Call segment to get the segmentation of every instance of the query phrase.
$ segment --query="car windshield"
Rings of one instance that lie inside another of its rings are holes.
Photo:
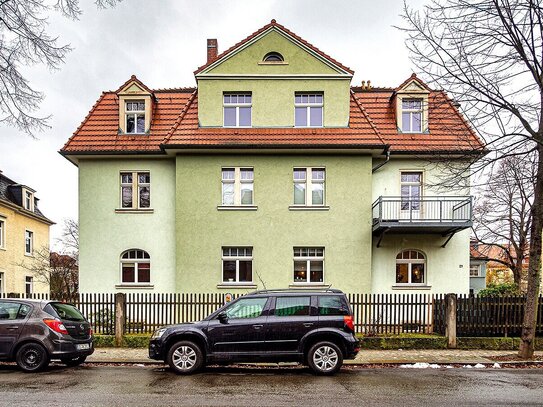
[[[63,303],[50,303],[49,305],[52,307],[60,319],[64,320],[77,321],[85,321],[84,316],[80,313],[78,309],[72,305]]]

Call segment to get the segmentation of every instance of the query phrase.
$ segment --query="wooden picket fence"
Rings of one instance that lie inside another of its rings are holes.
[[[125,294],[103,293],[84,293],[72,298],[54,298],[75,304],[92,324],[95,333],[110,335],[115,334],[115,323],[119,303],[124,316],[123,323],[125,334],[140,333],[151,333],[160,326],[201,320],[225,304],[225,295],[220,293],[131,293]],[[445,296],[440,294],[362,294],[352,293],[347,295],[353,311],[356,331],[369,336],[408,333],[445,334]],[[519,336],[523,317],[524,297],[483,297],[459,295],[457,301],[457,336]],[[543,335],[543,297],[540,297],[537,331],[537,335]],[[10,297],[41,299],[50,299],[47,294],[9,294]]]

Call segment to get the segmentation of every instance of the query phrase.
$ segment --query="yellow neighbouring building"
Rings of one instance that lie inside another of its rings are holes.
[[[38,199],[35,195],[36,191],[29,187],[18,183],[10,179],[0,171],[0,295],[12,293],[49,293],[49,285],[25,267],[20,267],[21,263],[31,264],[37,252],[49,247],[49,227],[55,223],[45,217],[38,207]]]

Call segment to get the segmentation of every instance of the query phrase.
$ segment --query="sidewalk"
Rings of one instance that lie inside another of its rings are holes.
[[[446,364],[481,364],[493,363],[505,356],[512,356],[517,353],[513,351],[476,350],[361,350],[355,360],[351,360],[345,361],[345,364],[411,364],[415,363]],[[132,363],[136,364],[159,363],[148,358],[148,351],[144,348],[97,348],[93,354],[87,358],[87,362],[94,363]],[[543,351],[537,351],[535,361],[543,361]],[[521,360],[515,360],[516,363]]]

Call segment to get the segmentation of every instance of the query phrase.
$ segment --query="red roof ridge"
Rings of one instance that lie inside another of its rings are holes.
[[[353,91],[351,90],[350,92],[353,99],[372,128],[375,132],[378,138],[386,145],[386,143],[382,137],[378,129],[373,121],[369,116],[364,107],[363,107]]]
[[[195,75],[199,73],[212,64],[221,59],[228,54],[246,43],[262,33],[272,27],[276,27],[283,31],[315,52],[326,59],[330,62],[353,75],[354,71],[322,51],[312,44],[302,38],[282,25],[278,23],[272,18],[271,22],[265,25],[245,38],[232,46],[223,52],[214,59],[201,66],[194,71]]]
[[[412,73],[409,78],[408,78],[401,84],[396,88],[394,90],[398,91],[399,90],[409,83],[410,81],[414,80],[422,86],[428,91],[435,91],[429,87],[424,81],[417,77],[416,73]]]
[[[102,92],[102,93],[98,99],[87,114],[86,116],[64,145],[60,151],[65,151],[68,146],[72,140],[89,119],[90,117],[94,112],[94,111],[103,99],[104,97],[108,92]]]
[[[153,91],[145,85],[142,81],[138,79],[136,75],[131,75],[130,79],[129,79],[118,88],[114,93],[118,93],[124,88],[131,82],[135,82],[145,90],[150,93],[153,93]]]
[[[176,130],[183,119],[186,113],[189,109],[193,102],[197,94],[197,88],[191,95],[187,101],[183,109],[170,130],[169,131],[165,137],[162,143],[162,144],[166,144]]]

